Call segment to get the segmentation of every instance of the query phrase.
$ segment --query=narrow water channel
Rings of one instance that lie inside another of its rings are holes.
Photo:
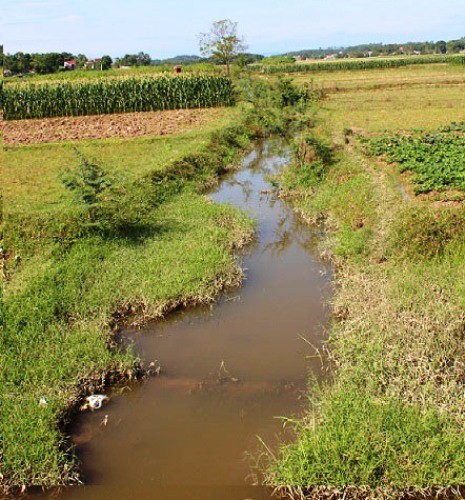
[[[316,233],[302,223],[289,206],[275,197],[266,178],[277,173],[289,160],[289,152],[284,144],[271,141],[259,145],[243,160],[243,168],[224,181],[211,196],[215,202],[228,202],[245,210],[258,221],[257,240],[242,257],[246,278],[241,288],[225,293],[214,307],[195,308],[172,315],[166,320],[155,322],[139,331],[131,332],[137,351],[145,361],[158,360],[162,368],[161,375],[113,396],[109,404],[99,411],[80,415],[73,432],[86,486],[70,488],[60,493],[61,498],[162,499],[178,500],[193,499],[258,499],[270,497],[264,489],[251,486],[249,452],[258,452],[260,435],[272,448],[282,437],[282,420],[275,417],[297,415],[305,403],[304,393],[309,369],[317,376],[321,375],[321,363],[307,342],[321,346],[326,313],[325,304],[330,292],[330,269],[316,258]]]

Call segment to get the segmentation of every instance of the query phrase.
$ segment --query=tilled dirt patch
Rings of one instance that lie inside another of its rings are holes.
[[[130,138],[140,136],[146,136],[169,135],[193,129],[219,117],[224,111],[219,108],[212,108],[208,109],[190,109],[149,112],[102,115],[75,117],[63,117],[43,119],[3,121],[3,135],[5,144],[28,144],[48,142],[57,142],[65,140],[98,139],[115,137]]]

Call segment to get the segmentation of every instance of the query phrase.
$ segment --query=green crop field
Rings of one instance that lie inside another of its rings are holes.
[[[427,193],[431,191],[444,191],[450,189],[465,191],[465,122],[454,124],[426,133],[386,135],[366,140],[370,154],[384,157],[388,162],[397,164],[399,172],[409,172],[415,175],[410,179],[415,185],[415,193]]]
[[[257,64],[248,66],[250,70],[267,74],[315,73],[337,71],[347,71],[370,70],[405,67],[413,65],[450,63],[455,64],[462,64],[463,58],[460,56],[451,56],[434,55],[430,56],[414,56],[381,58],[383,57],[359,59],[346,59],[322,61],[311,61],[302,63],[284,64]]]
[[[162,65],[158,66],[135,66],[125,69],[120,69],[112,68],[104,71],[94,70],[84,70],[62,71],[56,73],[44,74],[32,74],[20,80],[24,83],[34,83],[64,81],[96,80],[103,79],[148,77],[169,76],[173,76],[173,65]],[[222,68],[211,63],[197,63],[190,65],[184,65],[182,71],[187,74],[205,74],[220,75],[224,73]],[[4,82],[9,85],[13,85],[19,83],[17,77],[14,76],[4,77]]]
[[[229,106],[235,102],[231,79],[220,76],[188,76],[166,77],[161,76],[156,78],[103,79],[95,81],[71,81],[35,84],[5,85],[2,92],[3,115],[6,120],[63,116],[73,116],[186,108],[198,107]]]

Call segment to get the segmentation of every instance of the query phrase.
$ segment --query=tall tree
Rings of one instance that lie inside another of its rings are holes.
[[[228,77],[230,74],[230,66],[233,60],[239,53],[244,52],[247,48],[244,39],[239,37],[237,33],[237,23],[228,19],[224,19],[213,23],[208,33],[201,33],[199,37],[201,54],[207,57],[211,56],[216,61],[221,64],[225,64]]]
[[[112,58],[108,55],[104,55],[101,59],[101,68],[102,70],[106,70],[110,69],[113,63],[113,62]]]

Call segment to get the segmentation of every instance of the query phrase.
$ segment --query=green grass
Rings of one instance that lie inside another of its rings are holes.
[[[336,151],[332,162],[328,167],[324,179],[309,186],[301,177],[301,170],[294,165],[287,169],[284,173],[281,180],[281,187],[285,193],[295,193],[294,205],[309,220],[314,223],[324,220],[334,229],[339,229],[328,236],[326,240],[320,243],[322,252],[326,254],[334,254],[339,257],[360,256],[366,255],[370,248],[375,215],[373,195],[369,176],[359,168],[356,160],[344,152]],[[331,214],[331,220],[326,219]]]
[[[465,211],[463,203],[435,204],[415,196],[407,202],[398,189],[399,178],[386,165],[363,153],[361,146],[345,127],[353,129],[363,116],[363,112],[335,120],[335,109],[324,106],[320,113],[322,122],[314,132],[318,137],[333,141],[334,159],[320,180],[310,185],[300,182],[294,166],[282,177],[283,188],[290,190],[298,208],[309,221],[325,221],[327,236],[321,245],[321,252],[332,259],[336,268],[336,293],[332,300],[333,318],[328,346],[333,374],[320,390],[310,387],[311,395],[307,415],[296,426],[296,442],[283,446],[277,460],[271,460],[266,469],[267,484],[303,489],[309,497],[317,498],[324,488],[338,488],[361,498],[397,497],[412,487],[417,494],[433,494],[435,488],[465,483],[464,460],[465,419],[463,413],[463,383],[464,377],[463,316],[465,308]],[[417,107],[407,118],[429,131],[436,121],[425,108]],[[400,89],[398,109],[384,125],[396,129],[405,117],[400,102],[405,93]],[[353,100],[369,94],[373,101],[385,91],[361,88]],[[440,113],[447,116],[442,87],[436,89]],[[382,127],[382,116],[374,107],[372,119],[378,129]],[[450,123],[457,110],[452,108],[443,125]],[[337,113],[341,118],[346,107],[341,99]]]
[[[55,259],[49,258],[46,267],[32,273],[26,266],[15,278],[20,284],[5,293],[4,314],[5,328],[2,337],[2,371],[0,380],[3,398],[1,427],[3,436],[2,472],[16,484],[55,484],[67,478],[63,475],[70,457],[56,446],[62,441],[58,426],[61,412],[77,397],[76,390],[82,380],[92,378],[114,366],[123,373],[132,367],[134,359],[130,353],[108,351],[111,334],[108,325],[114,313],[125,310],[130,303],[145,317],[155,317],[171,304],[200,301],[215,294],[223,283],[236,283],[239,275],[231,256],[232,245],[249,235],[252,229],[250,222],[241,214],[229,207],[210,204],[201,196],[186,193],[177,197],[154,214],[157,226],[146,234],[135,237],[107,239],[96,236],[84,238]],[[49,405],[45,408],[38,404],[42,396],[48,397]]]
[[[225,109],[213,112],[210,120],[200,129],[170,136],[142,137],[131,139],[112,139],[70,142],[25,146],[5,146],[2,179],[3,193],[6,201],[5,208],[7,213],[32,212],[43,210],[61,210],[65,207],[69,197],[60,180],[60,173],[64,167],[76,163],[73,146],[77,145],[79,150],[85,155],[95,159],[125,181],[131,181],[150,172],[164,169],[169,162],[180,159],[187,154],[195,154],[205,148],[209,141],[210,134],[225,127],[233,121],[239,119],[237,109]]]
[[[121,173],[120,183],[129,194],[122,211],[137,209],[137,196],[156,197],[152,209],[141,222],[123,229],[103,230],[86,225],[86,209],[74,203],[59,182],[60,166],[76,162],[70,144],[10,148],[3,153],[7,166],[5,198],[8,202],[3,243],[7,258],[7,281],[3,290],[0,387],[1,419],[1,459],[2,487],[29,485],[54,485],[73,481],[77,476],[75,458],[61,431],[68,409],[75,407],[85,393],[101,389],[109,382],[137,376],[140,364],[130,349],[120,351],[114,343],[111,326],[126,319],[140,321],[161,316],[177,305],[211,300],[223,286],[240,283],[241,275],[231,250],[251,239],[253,223],[236,208],[211,204],[201,192],[216,179],[249,142],[249,133],[240,126],[231,126],[233,112],[220,121],[194,133],[164,139],[150,138],[121,141],[87,142],[79,145],[81,151],[115,167],[113,173]],[[32,164],[34,197],[15,180],[15,171],[30,172]],[[44,406],[38,402],[45,396],[49,403]]]
[[[458,484],[464,479],[462,465],[465,458],[465,435],[459,431],[452,421],[433,409],[423,412],[415,405],[404,405],[394,398],[387,397],[375,399],[356,385],[345,384],[341,387],[332,388],[329,394],[325,390],[320,396],[317,413],[300,425],[297,430],[299,438],[298,442],[285,447],[275,472],[277,484],[310,486],[321,485],[343,488],[349,485],[376,488],[382,487],[403,489],[407,485],[420,489],[433,485]]]

